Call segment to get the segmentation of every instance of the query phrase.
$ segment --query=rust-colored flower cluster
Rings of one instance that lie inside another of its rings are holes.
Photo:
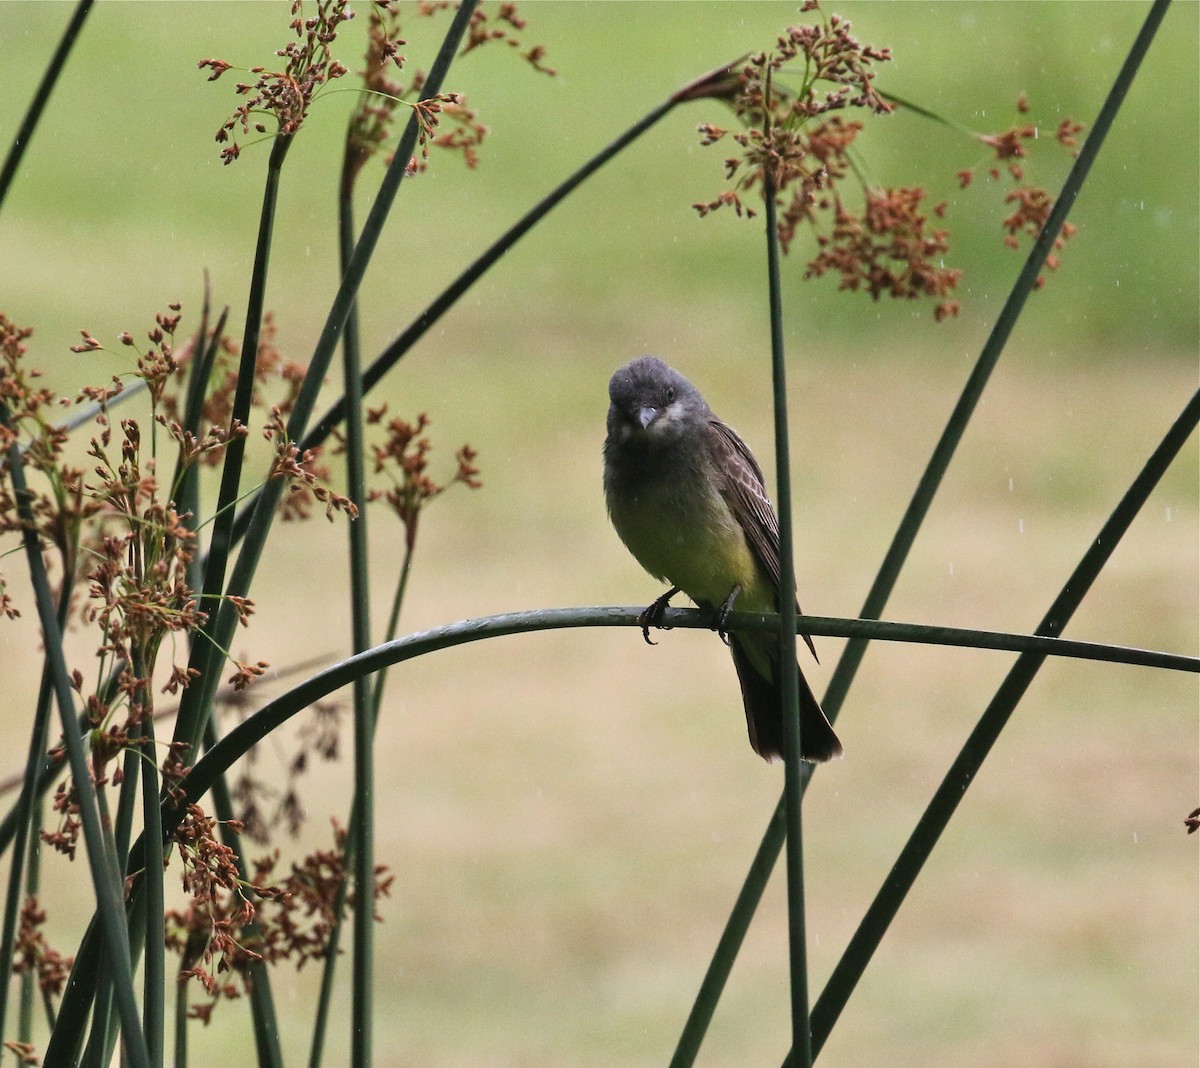
[[[945,218],[946,202],[928,205],[929,191],[919,186],[876,188],[859,181],[861,193],[851,197],[843,188],[860,173],[851,156],[864,124],[842,114],[852,108],[879,115],[893,110],[893,103],[874,88],[874,65],[891,59],[889,50],[860,44],[850,33],[850,24],[834,14],[817,24],[794,26],[780,36],[773,51],[752,56],[738,71],[736,80],[724,79],[694,95],[727,98],[745,128],[735,133],[707,122],[699,127],[702,145],[712,145],[729,136],[742,150],[724,162],[730,187],[710,201],[694,205],[702,217],[720,208],[731,208],[740,216],[752,217],[756,211],[742,199],[752,189],[773,195],[779,210],[778,233],[782,250],[787,253],[800,226],[812,229],[819,250],[807,266],[806,277],[837,275],[841,288],[901,299],[928,297],[938,300],[933,313],[938,322],[957,314],[960,306],[952,297],[963,272],[947,265],[949,230],[933,221]],[[1023,119],[1006,132],[973,136],[994,154],[987,174],[996,181],[1006,174],[1018,185],[1004,198],[1011,211],[1003,221],[1006,246],[1017,248],[1021,237],[1037,237],[1053,204],[1045,189],[1024,183],[1029,144],[1038,139],[1038,126]],[[1055,132],[1057,142],[1074,150],[1082,125],[1063,118]],[[1059,251],[1075,229],[1065,223],[1045,266],[1057,269]],[[958,171],[959,186],[965,188],[974,178],[975,168]],[[1030,108],[1023,94],[1017,109],[1024,116]],[[816,0],[808,0],[803,11],[818,11]]]
[[[404,59],[397,49],[406,42],[400,37],[401,27],[398,9],[392,3],[377,3],[371,13],[363,77],[364,93],[349,127],[342,182],[351,184],[366,161],[384,145],[396,109],[401,103],[410,107],[418,122],[418,155],[408,162],[410,174],[427,168],[431,147],[459,153],[469,168],[478,166],[478,149],[488,132],[462,93],[441,93],[424,100],[418,99],[427,73],[418,69],[406,83],[392,81],[391,72],[403,69]],[[516,34],[527,26],[514,3],[502,3],[494,16],[481,6],[472,13],[461,55],[492,42],[502,42],[515,49],[537,71],[551,75],[556,72],[544,64],[545,48],[539,45],[521,52],[521,42]],[[454,6],[449,0],[420,0],[416,9],[417,16],[428,17]]]
[[[387,140],[395,110],[407,91],[404,85],[391,79],[392,73],[403,69],[405,59],[399,52],[399,47],[406,43],[400,35],[401,29],[398,11],[393,5],[374,4],[369,14],[368,43],[362,77],[364,90],[357,108],[351,117],[347,135],[343,166],[343,188],[352,188],[356,177],[366,163]]]
[[[962,272],[933,264],[948,252],[948,231],[943,228],[927,228],[928,218],[920,208],[927,191],[919,187],[866,191],[866,207],[861,217],[838,206],[832,232],[817,234],[819,252],[809,265],[805,277],[817,277],[829,271],[839,273],[841,290],[865,289],[875,300],[882,296],[912,299],[919,295],[945,296],[955,287]],[[957,302],[945,299],[934,311],[938,321],[958,312]],[[939,219],[944,214],[945,204],[934,206],[931,213]]]
[[[367,411],[367,425],[384,425],[386,435],[384,442],[372,446],[375,473],[384,475],[393,483],[389,489],[370,491],[368,501],[382,500],[394,511],[405,527],[406,543],[409,553],[415,544],[421,511],[433,499],[455,484],[462,484],[472,489],[480,488],[479,469],[473,464],[478,454],[466,443],[455,453],[456,470],[447,482],[439,483],[427,474],[428,459],[432,446],[424,432],[429,425],[429,417],[423,412],[414,424],[396,416],[385,421],[387,410],[386,405]]]
[[[465,43],[460,54],[465,54],[486,43],[501,42],[518,51],[519,55],[537,71],[552,76],[557,72],[544,64],[546,51],[543,45],[535,45],[521,52],[522,43],[517,34],[526,28],[527,21],[519,15],[516,3],[504,2],[499,4],[494,17],[482,6],[476,8],[472,14]],[[448,6],[444,1],[439,4],[430,3],[426,0],[420,0],[420,8],[429,9],[439,6]]]
[[[274,118],[278,135],[292,136],[299,130],[315,97],[323,85],[348,73],[347,68],[332,57],[331,49],[341,24],[353,17],[346,0],[318,0],[316,15],[304,18],[302,0],[292,0],[290,28],[297,38],[275,53],[286,61],[282,70],[270,70],[261,66],[251,67],[249,73],[258,76],[253,83],[237,83],[237,94],[247,98],[217,132],[216,141],[227,146],[220,153],[226,165],[238,158],[241,150],[236,138],[237,129],[247,136],[252,126],[256,133],[267,136],[267,127],[254,115],[269,115]],[[231,68],[231,64],[221,59],[208,58],[200,60],[197,67],[210,70],[209,81],[215,81]]]
[[[1048,218],[1054,202],[1048,191],[1040,186],[1026,184],[1026,163],[1031,145],[1040,140],[1038,124],[1023,119],[1011,128],[996,134],[977,134],[976,139],[993,153],[993,160],[986,165],[986,176],[997,183],[1007,174],[1015,185],[1003,198],[1011,210],[1001,223],[1004,234],[1004,246],[1014,250],[1020,248],[1020,239],[1025,236],[1032,242],[1038,237]],[[1055,141],[1075,154],[1078,144],[1077,135],[1083,131],[1083,125],[1063,117],[1055,131]],[[1065,221],[1054,242],[1054,251],[1047,257],[1045,265],[1048,270],[1057,270],[1060,264],[1059,255],[1067,240],[1077,232],[1074,225]],[[982,165],[957,171],[958,185],[964,189],[972,184]],[[1024,117],[1030,112],[1030,106],[1026,94],[1021,94],[1017,102],[1017,112]],[[1045,277],[1039,275],[1036,284],[1039,288],[1044,285]]]
[[[853,107],[884,115],[893,109],[873,87],[873,64],[891,59],[889,50],[861,44],[851,34],[851,24],[835,14],[819,25],[799,25],[788,28],[777,40],[775,50],[750,56],[726,96],[745,129],[734,133],[709,123],[700,125],[701,144],[712,145],[728,135],[743,151],[725,161],[726,177],[734,187],[710,203],[694,205],[702,216],[725,205],[752,217],[756,212],[742,201],[742,193],[769,187],[782,208],[789,193],[793,202],[789,212],[799,219],[815,204],[817,192],[830,189],[847,172],[845,153],[862,126],[831,114]],[[801,84],[793,91],[786,86],[795,65]],[[817,3],[806,3],[804,11],[817,11]],[[781,226],[781,240],[792,235]]]
[[[179,982],[194,978],[204,987],[210,1001],[190,1007],[188,1015],[207,1024],[219,1000],[239,998],[251,983],[250,966],[259,961],[271,964],[289,960],[298,968],[327,956],[331,932],[340,919],[338,898],[346,878],[346,831],[334,822],[334,846],[309,854],[280,879],[274,874],[280,860],[278,851],[255,862],[250,878],[241,878],[230,848],[217,839],[218,822],[193,805],[174,836],[185,859],[184,885],[190,897],[186,908],[167,912],[166,940],[168,948],[180,954]],[[371,903],[388,894],[393,880],[383,865],[376,867]],[[353,891],[345,895],[345,907],[354,908],[358,897]],[[240,833],[237,822],[225,825],[227,832]]]
[[[57,562],[64,598],[81,585],[86,593],[73,617],[98,635],[91,676],[76,668],[70,677],[86,715],[91,753],[89,788],[98,789],[121,782],[121,767],[110,767],[131,745],[142,744],[142,726],[154,713],[154,679],[164,693],[179,694],[196,673],[174,657],[187,652],[187,642],[177,640],[198,631],[206,619],[190,580],[196,541],[193,518],[182,513],[174,500],[184,471],[221,460],[231,439],[247,431],[232,419],[238,348],[229,338],[201,334],[176,348],[180,309],[174,303],[156,319],[141,345],[128,330],[120,334],[117,354],[132,351],[135,368],[102,386],[84,387],[75,398],[60,399],[38,382],[38,373],[26,367],[26,348],[31,332],[0,315],[0,394],[7,416],[0,424],[0,537],[24,532],[8,469],[18,455],[31,487],[26,499],[35,532]],[[275,399],[264,432],[276,448],[270,476],[287,478],[300,488],[285,501],[289,516],[306,515],[311,500],[353,514],[351,502],[322,483],[315,453],[301,454],[287,438],[283,417],[291,411],[305,370],[285,360],[274,344],[274,323],[267,317],[255,372],[254,406],[262,408]],[[62,782],[52,801],[58,824],[41,832],[44,841],[73,858],[80,833],[78,784]],[[94,404],[98,429],[86,450],[91,471],[66,460],[67,431],[54,418],[61,405]],[[201,352],[215,354],[206,371],[212,384],[199,423],[189,429],[180,424],[185,374],[197,371]],[[149,401],[150,420],[111,419],[110,408],[131,382],[142,388]],[[242,689],[264,673],[266,662],[233,660],[232,686]],[[84,331],[73,352],[107,351],[92,333]],[[244,625],[255,607],[248,598],[228,598]],[[13,618],[19,611],[0,580],[0,609]]]
[[[24,526],[12,488],[11,465],[19,457],[26,468],[45,473],[45,487],[31,486],[27,502],[35,529],[44,543],[55,546],[66,571],[73,573],[80,528],[100,506],[83,495],[83,471],[63,460],[69,434],[56,419],[57,398],[53,391],[39,384],[40,372],[26,366],[27,341],[32,335],[31,328],[19,326],[0,311],[0,402],[5,416],[0,422],[0,537],[23,534]],[[11,620],[21,615],[0,571],[0,612]]]
[[[728,97],[744,129],[734,133],[709,123],[700,126],[701,144],[710,145],[730,136],[742,151],[724,162],[730,187],[711,201],[694,205],[702,217],[724,206],[750,218],[756,213],[742,198],[753,189],[774,197],[779,210],[778,234],[782,250],[788,252],[800,226],[812,228],[820,250],[808,266],[807,278],[836,273],[842,289],[865,289],[874,299],[884,295],[896,298],[932,297],[941,299],[935,314],[940,319],[957,312],[957,304],[946,297],[957,284],[961,272],[945,266],[947,231],[928,226],[928,213],[921,208],[926,192],[918,188],[862,188],[860,210],[842,188],[857,172],[850,154],[864,124],[844,114],[851,109],[882,116],[894,108],[874,87],[875,65],[891,60],[890,50],[860,43],[851,33],[851,24],[835,14],[816,23],[793,26],[778,38],[774,51],[749,57]],[[819,11],[818,3],[812,0],[802,10]]]
[[[36,897],[26,897],[21,908],[17,936],[14,948],[13,972],[17,974],[30,974],[35,976],[38,989],[46,996],[60,995],[70,974],[75,959],[60,954],[47,943],[43,930],[47,915]]]
[[[424,169],[431,145],[461,153],[469,168],[477,164],[477,149],[488,131],[460,93],[439,93],[423,101],[418,98],[427,76],[418,70],[405,85],[391,76],[404,68],[400,14],[392,0],[373,0],[369,20],[362,98],[348,129],[342,176],[344,190],[352,187],[365,162],[385,143],[397,105],[409,105],[418,121],[420,156],[409,161],[409,171]],[[235,161],[242,151],[236,135],[272,136],[262,117],[273,116],[276,135],[290,137],[300,130],[311,106],[326,84],[347,74],[349,70],[331,54],[342,23],[354,17],[345,0],[318,0],[315,15],[304,17],[302,0],[292,0],[290,29],[296,38],[275,53],[286,61],[281,71],[259,66],[248,68],[257,80],[237,83],[235,92],[247,98],[221,126],[216,136],[225,164]],[[523,51],[517,34],[527,26],[514,3],[506,2],[492,15],[481,7],[472,12],[463,54],[493,41],[506,43],[537,71],[552,75],[556,72],[545,64],[545,48],[539,44]],[[210,71],[208,80],[215,81],[234,67],[228,61],[216,58],[200,59],[197,68]],[[416,7],[417,17],[428,17],[455,5],[446,0],[420,0]]]

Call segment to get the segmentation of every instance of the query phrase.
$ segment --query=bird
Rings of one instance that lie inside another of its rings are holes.
[[[778,613],[781,603],[779,528],[757,460],[737,433],[718,418],[689,380],[654,355],[642,355],[617,370],[610,378],[606,437],[603,449],[605,498],[609,518],[624,545],[647,572],[670,588],[638,616],[645,640],[650,643],[649,628],[659,623],[672,597],[682,591],[703,610],[713,613],[713,625],[730,649],[741,690],[750,743],[754,751],[769,762],[783,757],[781,652],[777,633],[741,631],[726,635],[724,626],[731,611]],[[816,764],[842,755],[842,745],[798,666],[802,759]],[[816,658],[811,638],[802,637]]]

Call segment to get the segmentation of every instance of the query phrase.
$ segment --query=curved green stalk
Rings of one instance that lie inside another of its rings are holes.
[[[642,606],[551,609],[513,613],[457,622],[390,642],[327,668],[264,706],[222,738],[199,762],[182,783],[184,802],[163,812],[164,835],[177,825],[185,804],[198,801],[245,752],[294,715],[363,674],[436,651],[484,639],[554,629],[616,626],[637,627]],[[1174,654],[1036,636],[921,626],[877,621],[801,616],[797,622],[802,631],[811,635],[895,640],[1009,651],[1025,651],[1200,673],[1200,658]],[[60,1015],[79,1014],[81,1002],[72,992],[94,986],[102,931],[98,917],[93,917],[79,950]],[[711,615],[690,609],[667,609],[664,625],[689,629],[710,629]],[[778,631],[778,616],[732,612],[727,628]],[[50,1061],[51,1053],[73,1058],[58,1028],[47,1051],[47,1063],[70,1063],[68,1059]],[[768,853],[765,841],[755,870],[768,875],[779,847]],[[131,869],[142,865],[142,843],[138,841],[130,851]],[[782,806],[773,826],[778,825],[780,846],[783,834]],[[134,878],[132,897],[140,895],[140,878]],[[754,908],[740,910],[747,922]]]
[[[196,765],[180,785],[186,804],[202,798],[216,779],[253,746],[294,715],[361,676],[393,664],[484,639],[559,629],[621,626],[636,627],[643,607],[587,607],[524,611],[465,620],[407,636],[358,654],[327,668],[261,707],[225,735]],[[903,640],[925,644],[955,644],[965,647],[1034,652],[1047,656],[1060,655],[1200,673],[1200,658],[1039,636],[925,627],[901,623],[798,616],[797,627],[814,636],[863,637],[879,640]],[[663,616],[664,626],[691,629],[711,629],[711,614],[694,609],[668,609]],[[778,615],[733,612],[727,622],[727,630],[745,629],[778,632]],[[174,827],[174,816],[164,814],[164,832]],[[138,853],[131,852],[131,864]]]

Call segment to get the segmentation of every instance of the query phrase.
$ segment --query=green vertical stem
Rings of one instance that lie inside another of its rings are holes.
[[[188,1004],[188,983],[183,981],[177,981],[175,985],[173,1068],[187,1068],[188,1040],[187,1020]]]
[[[232,433],[225,454],[215,516],[199,603],[208,614],[200,636],[192,642],[189,663],[200,675],[184,690],[173,739],[186,742],[193,755],[211,727],[213,700],[219,683],[224,652],[233,638],[228,607],[221,599],[232,542],[232,528],[244,465],[245,437]],[[276,135],[268,162],[232,415],[231,425],[247,426],[252,400],[281,172],[294,135]],[[265,968],[257,968],[250,995],[259,1063],[263,1065],[283,1065],[270,982]],[[226,789],[213,792],[216,802],[228,796]],[[238,844],[232,845],[239,864],[243,864]],[[194,381],[190,385],[203,393],[203,381]],[[204,363],[212,358],[205,349]],[[194,486],[185,487],[191,497]],[[189,401],[196,396],[189,388]],[[152,874],[161,879],[161,871]]]
[[[21,976],[18,1041],[32,1042],[35,994],[40,985],[31,971]],[[25,897],[38,897],[40,893],[40,838],[37,833],[31,833],[28,842],[25,884]],[[30,815],[29,825],[31,832],[35,832],[41,828],[43,820],[43,802],[39,792]],[[48,991],[41,991],[48,1027],[53,1028],[55,1015]]]
[[[122,773],[115,825],[115,851],[117,870],[124,871],[132,835],[133,817],[137,807],[140,764],[140,726],[131,728],[127,745],[124,750],[122,765]]]
[[[354,808],[357,818],[351,821],[346,845],[354,850],[354,883],[356,890],[353,932],[351,1063],[367,1065],[372,1060],[374,884],[373,814],[374,810],[373,723],[370,678],[362,675],[353,683],[354,733]],[[358,512],[357,518],[348,524],[350,569],[352,650],[356,654],[370,647],[370,605],[361,373],[357,301],[351,302],[343,333],[344,394],[347,402],[346,445],[348,493]],[[342,273],[346,271],[354,251],[353,194],[353,167],[347,159],[339,192],[339,250]]]
[[[218,684],[223,653],[233,633],[220,631],[223,614],[221,598],[232,541],[232,529],[244,463],[245,437],[232,432],[225,452],[217,504],[205,566],[203,587],[198,604],[208,615],[201,638],[192,644],[189,667],[200,672],[195,682],[185,689],[175,727],[175,741],[187,741],[189,749],[183,760],[194,759]],[[268,271],[282,166],[292,142],[292,135],[277,135],[273,140],[266,177],[241,352],[230,427],[247,426],[252,402],[259,340],[264,310]]]
[[[411,570],[415,547],[415,539],[405,538],[405,551],[384,637],[385,642],[393,641],[397,634],[400,616]],[[374,684],[372,708],[373,719],[377,722],[380,710],[384,688],[388,672],[385,667],[374,675]]]
[[[775,185],[769,172],[764,183],[770,329],[772,364],[780,555],[779,589],[781,680],[785,775],[786,857],[792,1034],[799,1065],[803,1068],[810,1066],[804,879],[802,839],[802,802],[805,780],[802,770],[797,654],[795,579],[788,418]]]
[[[332,999],[333,983],[337,965],[341,935],[341,920],[344,910],[349,880],[343,879],[336,893],[332,911],[334,917],[322,966],[322,976],[310,1050],[309,1068],[318,1068],[322,1061],[327,1023]],[[391,642],[397,633],[399,619],[412,563],[414,545],[406,539],[406,548],[383,642]],[[378,722],[387,670],[382,668],[370,676],[374,683],[371,693],[370,715],[373,733]],[[354,848],[358,836],[359,808],[356,796],[349,816],[345,864],[348,869],[355,861]]]
[[[156,756],[153,710],[151,706],[141,726],[141,756],[145,763],[142,778],[142,794],[144,858],[144,974],[143,1023],[151,1063],[157,1067],[164,1063],[165,997],[165,943],[164,850],[160,803],[160,789]]]

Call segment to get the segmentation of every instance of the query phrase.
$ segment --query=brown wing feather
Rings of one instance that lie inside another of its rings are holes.
[[[724,476],[721,488],[722,495],[738,520],[753,552],[777,589],[780,585],[779,530],[778,521],[770,502],[761,470],[749,448],[734,430],[714,417],[708,424],[713,432],[706,436],[711,458],[715,466]],[[815,658],[816,652],[809,635],[801,635]]]

